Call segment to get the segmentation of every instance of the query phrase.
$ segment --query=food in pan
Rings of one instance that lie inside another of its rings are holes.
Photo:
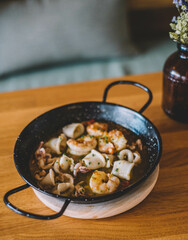
[[[33,177],[37,183],[37,185],[46,191],[63,196],[76,197],[91,197],[104,195],[119,191],[124,189],[135,182],[142,177],[147,166],[147,151],[140,138],[136,134],[125,128],[112,122],[99,122],[92,120],[80,123],[72,123],[62,128],[58,133],[51,137],[45,142],[41,141],[31,161],[30,166]]]

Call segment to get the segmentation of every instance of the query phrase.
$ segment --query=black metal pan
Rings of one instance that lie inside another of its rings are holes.
[[[33,218],[47,220],[57,218],[63,214],[70,202],[82,204],[94,203],[98,203],[111,200],[119,197],[140,184],[148,178],[158,165],[162,151],[162,144],[160,134],[154,125],[147,118],[142,115],[142,112],[148,107],[152,100],[152,93],[147,87],[139,83],[131,81],[115,81],[108,85],[105,89],[102,102],[79,102],[66,105],[56,108],[45,113],[33,120],[30,124],[26,126],[17,139],[14,151],[14,160],[17,170],[26,183],[27,184],[11,190],[5,194],[4,199],[5,204],[11,209],[19,214]],[[65,197],[46,192],[38,187],[31,175],[29,164],[31,157],[37,148],[41,140],[44,140],[67,124],[74,122],[81,122],[91,119],[109,121],[113,121],[114,123],[122,125],[124,127],[129,129],[140,136],[144,141],[144,142],[147,147],[149,156],[149,166],[144,175],[135,183],[129,186],[125,189],[114,193],[102,196],[89,198],[71,197]],[[57,213],[49,216],[45,216],[37,214],[30,213],[17,208],[8,200],[8,197],[13,194],[29,187],[30,186],[38,191],[53,197],[56,198],[65,200],[61,210]],[[148,100],[142,108],[138,112],[134,110],[124,106],[112,103],[106,102],[108,92],[111,87],[119,84],[129,84],[140,88],[147,92],[149,96]]]

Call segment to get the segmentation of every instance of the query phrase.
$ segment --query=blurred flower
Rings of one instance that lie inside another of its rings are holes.
[[[183,3],[183,1],[181,0],[173,0],[173,4],[175,4],[177,8],[181,7]]]
[[[172,22],[170,23],[170,27],[174,31],[169,33],[170,37],[171,38],[175,41],[180,43],[187,44],[188,44],[188,0],[173,0],[173,2],[176,6],[179,12],[179,16],[177,17],[174,16],[172,19]]]

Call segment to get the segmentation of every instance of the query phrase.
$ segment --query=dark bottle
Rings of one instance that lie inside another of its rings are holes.
[[[174,53],[166,60],[163,71],[163,96],[162,105],[163,109],[168,116],[175,120],[177,120],[183,122],[188,123],[188,45],[180,44],[178,43],[177,48],[178,46],[178,51]]]

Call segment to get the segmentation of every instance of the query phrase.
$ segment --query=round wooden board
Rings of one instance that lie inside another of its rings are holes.
[[[156,183],[158,177],[159,171],[159,165],[147,180],[137,187],[124,195],[116,199],[109,201],[100,203],[92,204],[82,204],[70,203],[64,213],[64,215],[75,218],[88,219],[94,219],[105,218],[113,216],[125,212],[134,207],[144,200],[152,190]],[[57,212],[59,212],[63,205],[64,201],[47,195],[40,192],[34,189],[33,190],[34,192],[39,199],[48,207]]]

